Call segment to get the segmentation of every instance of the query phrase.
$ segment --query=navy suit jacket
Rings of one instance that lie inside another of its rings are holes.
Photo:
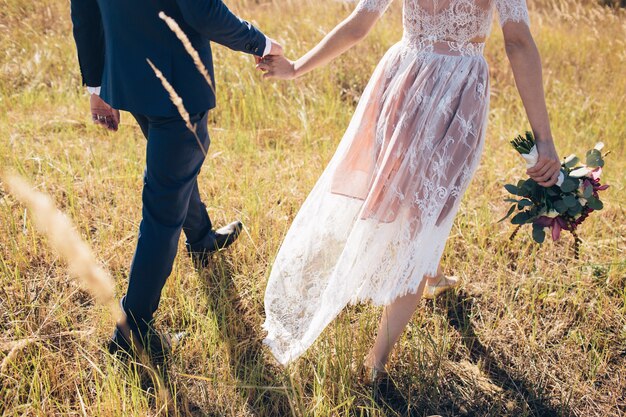
[[[151,116],[169,116],[177,114],[177,110],[146,60],[150,59],[172,85],[182,99],[185,107],[189,113],[199,113],[215,107],[215,95],[176,36],[157,15],[161,11],[173,18],[187,35],[214,80],[211,45],[213,41],[235,50],[261,56],[266,46],[266,38],[258,29],[237,17],[219,0],[71,0],[71,16],[83,83],[88,86],[101,86],[100,97],[114,108]]]

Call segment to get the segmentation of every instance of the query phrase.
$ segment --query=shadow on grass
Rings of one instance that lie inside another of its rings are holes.
[[[475,299],[464,291],[460,291],[455,295],[450,294],[442,303],[446,311],[448,323],[461,334],[463,343],[469,352],[471,362],[475,364],[481,363],[481,367],[494,383],[510,394],[518,402],[522,401],[522,408],[528,409],[515,411],[511,415],[527,415],[541,417],[566,416],[572,414],[570,410],[554,407],[548,403],[548,398],[541,391],[541,387],[536,386],[530,381],[518,377],[503,367],[498,359],[491,350],[483,345],[476,334],[471,321]],[[475,413],[471,415],[480,415]]]
[[[274,364],[267,362],[262,343],[263,337],[259,321],[260,313],[241,297],[233,280],[234,270],[228,259],[218,259],[201,274],[210,309],[216,317],[224,343],[229,353],[231,373],[238,382],[237,390],[251,412],[259,416],[286,416],[295,414],[288,395],[280,378],[282,371]],[[475,299],[461,290],[455,295],[451,294],[437,301],[437,305],[444,309],[449,325],[461,334],[463,343],[469,351],[469,360],[475,364],[479,364],[494,384],[503,389],[517,404],[509,415],[522,415],[542,417],[565,416],[572,414],[570,410],[555,407],[549,403],[546,395],[530,381],[518,377],[504,367],[494,353],[480,342],[471,320]],[[382,412],[386,415],[408,417],[429,415],[426,410],[434,412],[434,407],[441,407],[441,416],[454,415],[476,416],[493,415],[493,410],[482,410],[459,407],[457,399],[444,397],[453,395],[452,391],[421,393],[417,397],[407,389],[410,385],[397,380],[398,385],[391,383],[381,389],[375,389],[370,397],[358,387],[354,394],[361,398],[349,415],[370,415],[357,405],[365,406],[375,414]],[[185,414],[196,416],[206,415],[199,411]]]
[[[227,258],[214,257],[213,261],[210,267],[201,272],[201,274],[210,309],[216,317],[222,337],[222,341],[228,349],[232,374],[238,382],[238,391],[247,404],[248,408],[254,415],[263,416],[285,416],[293,414],[289,401],[284,388],[284,383],[276,377],[282,373],[276,365],[267,362],[264,355],[261,328],[258,319],[259,315],[251,304],[247,304],[240,296],[233,280],[234,273],[233,268]]]
[[[475,310],[475,299],[464,291],[456,293],[441,297],[436,301],[437,309],[442,309],[450,326],[460,333],[463,345],[468,349],[470,362],[480,367],[494,384],[502,389],[505,396],[499,399],[493,398],[469,399],[468,404],[463,404],[456,395],[454,387],[443,387],[430,390],[426,387],[418,388],[417,392],[412,392],[411,383],[400,375],[398,380],[392,381],[381,389],[375,390],[371,398],[377,409],[382,410],[389,416],[415,417],[436,414],[444,416],[485,416],[499,415],[549,417],[568,416],[573,414],[572,410],[562,406],[555,406],[549,403],[549,396],[542,387],[526,379],[520,378],[516,373],[506,369],[493,351],[481,343],[475,331],[471,318]],[[507,399],[513,400],[514,406],[510,400],[506,407],[493,403]],[[421,385],[440,384],[435,380],[422,380]],[[454,380],[443,383],[456,384]],[[467,405],[474,403],[473,407]]]

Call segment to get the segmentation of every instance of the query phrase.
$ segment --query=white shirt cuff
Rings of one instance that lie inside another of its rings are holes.
[[[89,94],[95,94],[99,96],[100,95],[101,87],[102,86],[93,87],[87,86],[87,90]]]
[[[266,36],[265,35],[266,41],[266,45],[262,56],[264,57],[270,53],[272,44],[272,40]]]

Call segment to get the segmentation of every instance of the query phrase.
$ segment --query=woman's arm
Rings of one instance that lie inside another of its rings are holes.
[[[507,22],[503,27],[506,52],[512,68],[516,84],[536,140],[539,153],[538,163],[527,171],[528,175],[542,186],[549,187],[556,183],[561,167],[561,163],[555,148],[550,128],[550,123],[545,101],[542,76],[542,68],[539,53],[529,29],[526,24],[519,22]]]
[[[301,58],[294,62],[288,60],[280,56],[269,56],[263,59],[256,67],[266,72],[263,78],[293,79],[327,64],[365,38],[380,16],[380,12],[361,9],[355,11],[347,18],[326,35],[323,40]]]

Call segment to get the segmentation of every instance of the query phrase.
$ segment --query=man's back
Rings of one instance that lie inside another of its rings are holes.
[[[265,36],[255,28],[237,18],[218,0],[72,0],[72,18],[83,79],[88,86],[102,86],[101,97],[114,108],[154,116],[174,115],[177,111],[147,62],[148,58],[161,71],[182,98],[185,106],[191,114],[207,110],[215,106],[215,97],[211,88],[198,71],[180,42],[158,15],[160,11],[176,20],[188,37],[212,76],[213,70],[210,40],[220,42],[233,49],[261,55],[265,44]]]

